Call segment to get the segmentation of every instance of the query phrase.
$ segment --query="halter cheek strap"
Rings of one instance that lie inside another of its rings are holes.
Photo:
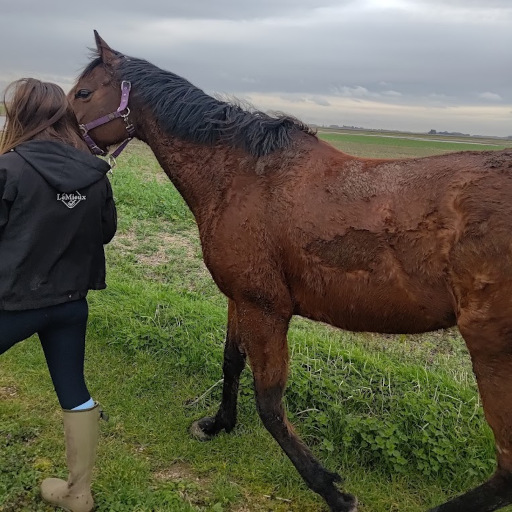
[[[127,81],[122,81],[121,86],[121,98],[119,107],[116,111],[101,117],[88,123],[79,125],[82,132],[82,136],[85,141],[93,153],[99,156],[107,156],[112,167],[116,164],[115,160],[133,137],[135,133],[135,128],[128,118],[130,111],[128,104],[131,87],[131,83]],[[89,131],[97,127],[108,123],[121,117],[125,123],[125,127],[129,137],[123,141],[113,153],[109,155],[97,145],[89,134]]]

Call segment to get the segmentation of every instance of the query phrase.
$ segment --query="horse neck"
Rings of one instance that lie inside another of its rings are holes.
[[[241,159],[234,154],[238,152],[225,147],[214,147],[193,143],[176,138],[163,132],[155,121],[149,115],[143,115],[144,120],[137,124],[136,128],[138,137],[149,145],[160,165],[182,196],[195,217],[199,227],[211,218],[211,213],[220,202],[224,192],[228,187],[235,171],[239,166],[235,163]],[[225,163],[231,160],[233,165]]]

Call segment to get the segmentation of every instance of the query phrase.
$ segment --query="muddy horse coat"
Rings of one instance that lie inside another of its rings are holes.
[[[309,487],[324,498],[333,512],[356,511],[357,499],[337,488],[338,475],[326,470],[297,436],[287,419],[282,400],[288,373],[287,329],[292,315],[299,315],[349,330],[388,333],[416,333],[457,325],[469,349],[487,420],[495,435],[498,467],[496,473],[483,485],[432,510],[439,512],[490,512],[512,502],[512,152],[467,152],[408,160],[381,160],[350,157],[318,139],[307,127],[290,117],[272,117],[214,99],[177,75],[114,51],[96,34],[98,57],[88,65],[69,95],[82,125],[115,110],[120,103],[121,81],[132,84],[127,116],[93,129],[90,135],[101,149],[127,138],[127,126],[133,126],[136,137],[146,142],[193,212],[198,225],[205,263],[220,290],[228,297],[228,323],[224,359],[223,399],[216,416],[198,420],[191,430],[204,439],[235,428],[239,378],[247,356],[253,373],[257,407],[262,422],[291,460]]]

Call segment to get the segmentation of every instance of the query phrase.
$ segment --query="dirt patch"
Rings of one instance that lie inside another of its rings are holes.
[[[109,249],[111,248],[116,251],[122,254],[126,254],[131,252],[136,245],[137,241],[137,238],[134,230],[129,230],[122,233],[117,233],[116,235],[109,245]]]
[[[184,481],[191,482],[200,482],[204,484],[208,482],[208,478],[203,477],[199,477],[192,469],[189,465],[183,462],[177,462],[170,467],[160,471],[154,473],[154,478],[159,481],[173,481],[180,482]]]
[[[206,505],[211,497],[211,491],[212,479],[208,477],[198,475],[189,464],[180,461],[165,469],[159,471],[153,474],[155,480],[162,482],[174,482],[182,484],[186,486],[180,494],[187,501],[203,510],[202,505]],[[296,504],[293,504],[292,500],[264,494],[258,496],[248,493],[242,491],[239,502],[231,504],[229,508],[230,512],[283,512],[298,511],[302,508]],[[307,506],[304,510],[310,510]]]
[[[18,396],[18,392],[16,387],[14,386],[2,386],[4,387],[0,387],[0,400],[5,400],[14,398]]]
[[[155,237],[155,242],[159,244],[157,250],[150,254],[137,254],[137,262],[150,266],[156,266],[165,262],[170,258],[166,253],[166,250],[170,247],[183,250],[185,259],[195,259],[195,245],[187,237],[174,234],[163,233]]]
[[[166,251],[169,247],[181,249],[185,252],[184,256],[189,259],[194,259],[197,251],[196,245],[190,238],[196,235],[184,235],[165,233],[161,233],[150,237],[151,241],[155,243],[157,249],[150,254],[137,254],[137,260],[142,263],[153,267],[167,260]],[[122,233],[118,233],[112,241],[111,245],[115,250],[125,254],[137,251],[137,246],[141,243],[141,239],[133,228]],[[147,244],[147,238],[142,241]]]
[[[170,278],[166,273],[166,267],[172,267],[179,275],[184,287],[191,291],[197,290],[199,283],[203,283],[212,279],[201,257],[201,250],[196,229],[191,229],[183,232],[175,233],[170,232],[172,227],[163,224],[159,233],[151,230],[152,226],[147,227],[139,224],[116,235],[107,250],[120,256],[133,258],[149,280],[164,282]]]
[[[194,507],[200,510],[206,510],[210,508],[212,498],[212,494],[210,488],[212,480],[207,477],[202,477],[195,473],[191,467],[187,463],[181,462],[177,462],[168,468],[159,471],[153,474],[155,480],[159,482],[167,482],[175,484],[177,494],[185,501]]]

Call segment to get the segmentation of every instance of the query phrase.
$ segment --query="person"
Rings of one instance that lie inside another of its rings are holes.
[[[5,93],[6,123],[0,138],[0,354],[36,333],[41,343],[51,377],[63,414],[67,464],[69,475],[67,481],[55,478],[45,479],[41,485],[41,496],[47,502],[74,512],[89,512],[94,506],[91,490],[92,472],[95,460],[101,408],[91,397],[84,379],[85,336],[88,317],[87,290],[106,288],[104,245],[113,238],[117,225],[116,209],[108,176],[109,164],[91,154],[82,139],[76,118],[64,91],[56,84],[25,78],[8,85]]]

